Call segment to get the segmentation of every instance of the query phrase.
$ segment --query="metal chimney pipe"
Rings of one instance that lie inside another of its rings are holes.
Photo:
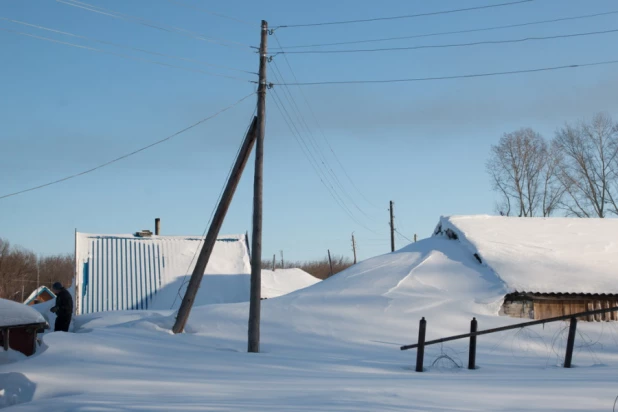
[[[159,218],[155,218],[155,235],[160,235],[160,223],[161,219]]]

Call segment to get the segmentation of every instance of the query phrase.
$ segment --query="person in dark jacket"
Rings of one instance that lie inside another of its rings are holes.
[[[49,310],[57,315],[54,330],[55,331],[59,331],[68,332],[73,312],[73,300],[71,295],[63,286],[60,282],[53,283],[52,289],[56,296],[56,305]]]

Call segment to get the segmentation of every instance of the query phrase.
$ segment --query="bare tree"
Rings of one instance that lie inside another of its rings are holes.
[[[558,209],[565,194],[565,188],[559,177],[560,169],[562,158],[560,151],[556,144],[552,142],[548,149],[542,173],[542,215],[545,217],[549,216]]]
[[[38,259],[34,252],[20,247],[12,247],[8,241],[0,238],[0,298],[4,298],[21,301],[40,285],[51,287],[52,282],[59,281],[66,285],[70,285],[74,271],[74,261],[73,256],[68,254],[49,256]]]
[[[559,168],[559,177],[567,195],[562,205],[569,215],[580,217],[606,217],[610,214],[618,215],[618,157],[618,126],[607,113],[599,113],[590,121],[583,121],[575,125],[567,124],[556,132],[554,143],[560,155]]]
[[[522,217],[530,217],[538,215],[549,216],[555,209],[563,192],[556,177],[558,155],[555,150],[549,148],[542,136],[529,128],[524,128],[504,135],[496,145],[492,145],[490,158],[486,165],[489,174],[495,191],[499,193],[501,198],[497,206],[500,213],[509,216],[513,214]]]

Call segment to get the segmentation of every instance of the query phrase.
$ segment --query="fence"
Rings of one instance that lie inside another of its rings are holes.
[[[618,311],[618,307],[614,307],[583,312],[538,320],[500,327],[486,330],[478,331],[478,323],[475,317],[471,320],[470,333],[452,336],[429,341],[425,341],[427,322],[424,317],[420,321],[419,327],[418,342],[414,344],[401,346],[401,350],[417,349],[416,368],[416,372],[423,372],[424,350],[426,346],[461,339],[470,338],[469,351],[468,369],[476,369],[476,348],[477,336],[521,328],[536,325],[566,320],[570,320],[570,323],[564,365],[565,369],[571,367],[577,323],[577,318],[592,315],[608,313]]]

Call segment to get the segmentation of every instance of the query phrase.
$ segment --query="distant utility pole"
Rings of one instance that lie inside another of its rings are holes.
[[[356,245],[354,234],[353,232],[351,236],[352,242],[352,247],[354,259],[354,264],[358,263],[357,262]]]
[[[283,250],[280,250],[281,262],[281,268],[284,269],[284,259]]]
[[[273,254],[272,269],[274,271],[275,271],[276,265],[276,254]]]
[[[331,255],[330,250],[328,250],[328,255],[330,271],[330,276],[333,276],[333,269]]]
[[[261,270],[262,248],[263,182],[263,162],[265,129],[267,78],[266,79],[267,58],[268,23],[262,19],[261,28],[261,37],[259,53],[259,79],[257,97],[257,126],[254,183],[253,216],[252,247],[251,284],[248,329],[248,353],[259,353],[260,335],[261,301]]]
[[[172,329],[174,333],[181,333],[184,329],[204,274],[222,224],[237,187],[255,141],[257,119],[254,118],[239,152],[228,181],[214,215],[210,226],[199,255],[177,315],[175,323]]]
[[[389,207],[390,215],[390,225],[391,245],[391,252],[395,252],[395,237],[394,216],[394,209],[393,211],[394,202],[390,200],[390,209]]]

